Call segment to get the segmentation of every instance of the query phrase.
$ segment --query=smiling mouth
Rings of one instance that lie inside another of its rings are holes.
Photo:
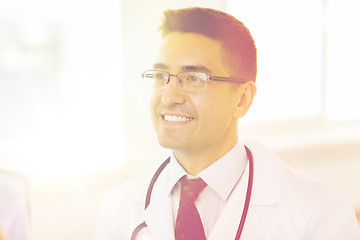
[[[182,116],[172,115],[162,115],[162,116],[165,121],[174,122],[188,122],[194,119],[195,118]]]

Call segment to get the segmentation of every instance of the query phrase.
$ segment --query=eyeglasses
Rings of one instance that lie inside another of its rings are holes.
[[[142,78],[143,78],[145,82],[151,83],[152,88],[157,89],[161,89],[165,88],[170,81],[170,76],[175,76],[177,80],[178,86],[180,88],[187,91],[198,91],[205,90],[207,86],[209,80],[215,81],[236,82],[241,83],[245,83],[247,80],[226,77],[214,76],[210,76],[204,73],[200,72],[182,72],[175,74],[171,74],[167,72],[158,70],[147,70],[142,74]]]

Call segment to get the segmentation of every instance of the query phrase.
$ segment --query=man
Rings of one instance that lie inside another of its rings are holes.
[[[97,239],[177,239],[240,239],[267,239],[360,239],[355,217],[352,207],[344,198],[282,164],[276,157],[257,142],[239,143],[237,123],[239,118],[245,115],[251,105],[256,92],[255,82],[256,74],[256,48],[249,31],[243,24],[231,16],[216,10],[200,8],[183,9],[166,11],[161,30],[165,38],[153,70],[145,71],[143,75],[144,80],[153,82],[153,92],[151,100],[151,110],[152,120],[160,145],[173,150],[168,162],[138,178],[109,191],[104,199],[103,210],[97,233]]]

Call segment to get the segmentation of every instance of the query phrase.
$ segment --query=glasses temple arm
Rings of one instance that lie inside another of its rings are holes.
[[[218,81],[234,82],[237,82],[244,83],[248,81],[244,79],[234,78],[225,77],[213,76],[209,76],[209,80]]]

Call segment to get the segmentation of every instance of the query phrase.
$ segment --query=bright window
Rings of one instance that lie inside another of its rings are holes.
[[[360,33],[357,29],[360,18],[358,13],[360,5],[358,1],[322,0],[305,0],[301,1],[277,0],[273,1],[261,0],[228,0],[228,6],[229,12],[244,22],[250,29],[256,42],[258,50],[258,77],[257,81],[258,93],[252,110],[247,119],[251,121],[255,120],[266,121],[278,119],[311,118],[321,118],[325,120],[352,120],[360,117],[360,111],[356,111],[356,103],[360,103],[359,85],[360,79],[359,67],[360,63]]]

